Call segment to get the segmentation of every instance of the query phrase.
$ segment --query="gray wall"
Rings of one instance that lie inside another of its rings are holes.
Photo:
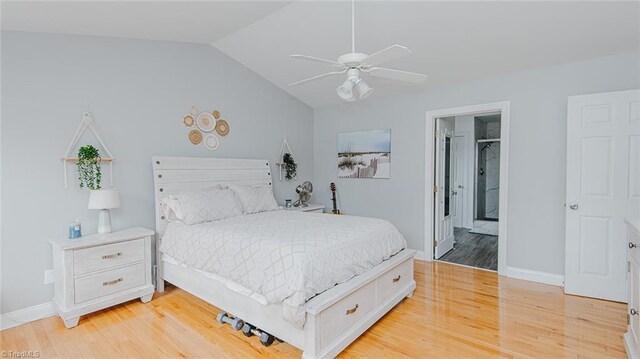
[[[74,218],[80,218],[85,233],[95,232],[98,212],[87,210],[88,193],[74,188],[64,190],[62,166],[60,160],[75,132],[83,111],[90,110],[103,139],[118,160],[114,167],[115,185],[121,192],[121,208],[112,211],[112,221],[116,229],[132,226],[154,227],[151,155],[173,155],[240,158],[266,158],[274,162],[279,151],[282,134],[286,133],[299,164],[299,180],[288,184],[275,183],[276,198],[293,197],[295,184],[312,178],[312,109],[210,46],[164,42],[10,32],[2,32],[2,121],[1,125],[2,179],[2,227],[1,231],[2,313],[50,301],[53,295],[52,285],[43,285],[43,271],[52,267],[49,238],[65,235],[67,223]],[[219,150],[214,152],[189,143],[181,119],[192,104],[202,110],[218,109],[230,123],[231,134],[222,140]],[[75,187],[75,166],[70,166],[69,177]],[[92,137],[86,137],[81,144],[93,143]]]
[[[426,90],[420,94],[374,99],[314,110],[314,201],[330,205],[328,183],[336,181],[344,213],[385,218],[395,224],[405,236],[411,248],[423,250],[424,241],[424,183],[425,111],[506,100],[511,101],[508,225],[508,265],[523,268],[558,274],[564,273],[564,216],[566,137],[566,110],[567,96],[581,94],[640,88],[640,53],[628,53],[585,61],[489,78],[477,81]],[[368,130],[366,129],[392,128],[391,161],[391,179],[338,179],[336,175],[336,137],[338,132]]]

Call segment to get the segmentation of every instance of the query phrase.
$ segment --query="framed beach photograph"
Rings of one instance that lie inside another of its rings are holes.
[[[366,131],[339,133],[337,141],[338,147],[338,178],[390,178],[390,167],[391,129],[382,129]]]

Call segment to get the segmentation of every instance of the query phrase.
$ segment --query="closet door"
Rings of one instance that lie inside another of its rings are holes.
[[[640,201],[640,90],[626,91],[568,97],[566,217],[565,293],[623,302],[627,302],[626,264],[627,239],[624,221],[625,216],[637,215]]]

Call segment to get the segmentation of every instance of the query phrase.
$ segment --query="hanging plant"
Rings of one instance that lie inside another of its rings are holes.
[[[282,167],[284,168],[285,172],[285,179],[287,180],[291,180],[295,178],[296,178],[297,174],[296,172],[297,168],[297,164],[294,159],[293,156],[289,153],[284,153],[283,158],[283,163]]]
[[[87,188],[93,190],[101,189],[101,170],[100,163],[101,159],[98,151],[93,145],[88,145],[79,148],[78,155],[78,160],[77,164],[78,170],[79,188]]]

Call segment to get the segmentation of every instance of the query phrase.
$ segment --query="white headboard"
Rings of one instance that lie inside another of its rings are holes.
[[[179,157],[152,157],[154,179],[156,227],[157,238],[160,240],[167,223],[160,205],[160,200],[166,196],[187,190],[206,188],[216,184],[223,184],[272,185],[271,172],[268,160],[256,159],[233,159],[211,158]]]

